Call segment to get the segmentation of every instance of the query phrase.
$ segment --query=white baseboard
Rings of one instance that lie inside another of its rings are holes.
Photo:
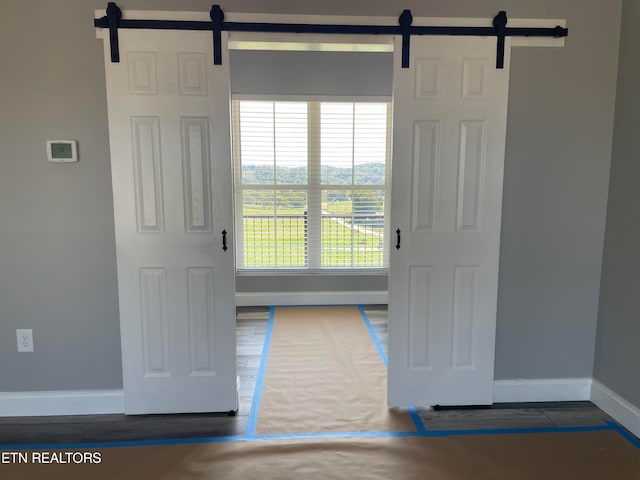
[[[636,436],[640,438],[640,409],[629,402],[601,383],[593,379],[591,387],[591,401],[602,410],[613,418]]]
[[[568,379],[528,379],[506,380],[496,380],[494,383],[494,402],[498,403],[511,402],[535,402],[558,401],[586,401],[590,399],[591,393],[591,378],[570,378]]]
[[[19,416],[82,415],[124,413],[124,395],[122,390],[88,390],[86,391],[60,391],[18,392],[0,392],[0,417]]]
[[[388,291],[340,291],[334,292],[327,291],[323,292],[244,292],[236,293],[236,306],[255,306],[288,305],[292,306],[297,305],[353,305],[384,304],[388,303]]]

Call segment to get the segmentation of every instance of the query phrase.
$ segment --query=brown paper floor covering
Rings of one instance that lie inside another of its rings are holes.
[[[276,307],[256,432],[259,435],[316,432],[375,432],[380,431],[405,432],[417,430],[405,409],[389,410],[386,404],[387,372],[357,307]]]

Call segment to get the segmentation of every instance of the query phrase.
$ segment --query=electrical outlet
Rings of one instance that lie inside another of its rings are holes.
[[[17,346],[18,352],[34,352],[33,338],[33,334],[32,329],[16,329],[17,339]]]

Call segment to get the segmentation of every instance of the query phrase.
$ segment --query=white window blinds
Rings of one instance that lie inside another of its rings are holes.
[[[306,102],[237,100],[233,102],[236,199],[237,269],[336,269],[387,268],[386,230],[389,165],[389,104],[364,102]]]

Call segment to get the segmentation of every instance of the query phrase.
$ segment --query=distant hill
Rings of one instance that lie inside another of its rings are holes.
[[[385,165],[380,163],[367,163],[356,165],[354,171],[356,185],[384,185],[385,177]],[[273,167],[260,165],[243,165],[242,170],[243,184],[270,184],[274,183],[274,172]],[[321,183],[325,185],[350,185],[352,180],[351,175],[351,168],[345,168],[330,166],[321,166]],[[277,166],[275,173],[278,184],[307,184],[307,167],[291,167]]]

